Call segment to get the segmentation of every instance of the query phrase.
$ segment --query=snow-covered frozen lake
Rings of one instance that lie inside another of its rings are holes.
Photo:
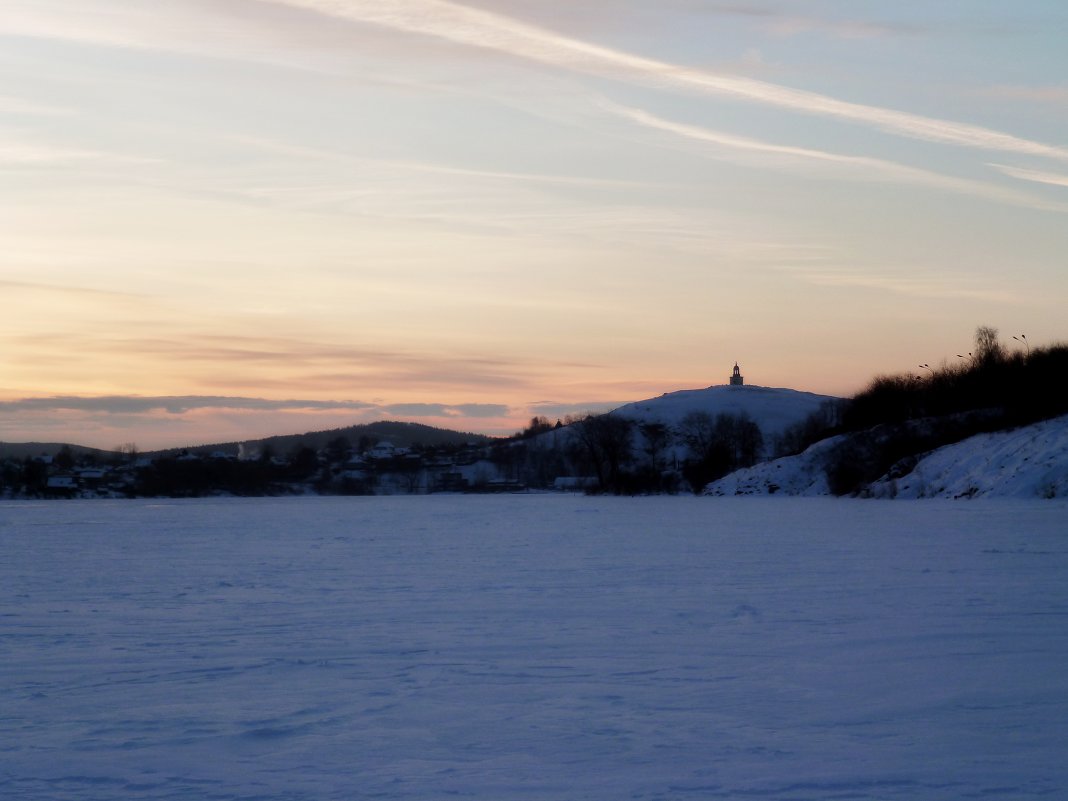
[[[1068,506],[1063,502],[886,502],[819,499],[589,498],[574,496],[436,497],[0,503],[0,796],[4,799],[537,799],[982,799],[1068,798]]]

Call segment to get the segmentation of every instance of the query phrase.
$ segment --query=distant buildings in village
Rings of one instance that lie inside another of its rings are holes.
[[[195,452],[190,451],[126,458],[119,454],[106,458],[85,454],[76,457],[68,450],[63,460],[45,453],[24,459],[0,459],[0,498],[184,497],[211,495],[378,494],[481,491],[490,493],[524,488],[520,484],[502,479],[486,448],[473,445],[435,448],[403,447],[382,440],[362,452],[335,442],[319,450],[300,446],[284,456],[274,455],[260,443],[244,443],[232,451]]]

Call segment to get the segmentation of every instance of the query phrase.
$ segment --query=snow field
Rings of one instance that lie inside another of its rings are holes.
[[[849,799],[1068,797],[1068,507],[1062,502],[867,502],[824,499],[599,498],[531,496],[19,503],[0,504],[0,797],[7,799],[671,799],[694,798]]]

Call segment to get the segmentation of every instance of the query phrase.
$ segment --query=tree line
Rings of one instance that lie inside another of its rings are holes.
[[[685,490],[700,492],[706,484],[738,468],[754,464],[763,455],[764,437],[758,425],[746,414],[695,412],[688,413],[677,426],[636,420],[613,413],[568,417],[555,424],[536,416],[525,430],[493,447],[491,457],[504,472],[532,487],[550,488],[560,476],[585,477],[583,488],[592,493],[631,494],[673,493]]]
[[[977,327],[971,350],[935,366],[920,364],[917,372],[876,375],[861,392],[832,409],[824,409],[784,434],[784,453],[795,453],[828,436],[841,435],[840,440],[827,454],[825,465],[830,490],[837,495],[863,493],[867,485],[881,477],[906,474],[924,453],[978,434],[1024,425],[1068,413],[1068,393],[1063,392],[1064,376],[1068,374],[1068,345],[1058,343],[1033,348],[1022,335],[1015,338],[1020,346],[1011,350],[1000,340],[996,327]]]

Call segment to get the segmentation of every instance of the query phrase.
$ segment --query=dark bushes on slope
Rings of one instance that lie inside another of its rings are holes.
[[[839,426],[823,433],[846,433],[850,435],[830,453],[826,468],[830,489],[836,494],[855,494],[903,460],[979,433],[1025,425],[1068,412],[1068,394],[1062,389],[1068,370],[1068,345],[1060,344],[1009,353],[998,343],[996,329],[981,326],[977,331],[974,351],[954,365],[945,364],[922,375],[880,375],[844,405]]]

